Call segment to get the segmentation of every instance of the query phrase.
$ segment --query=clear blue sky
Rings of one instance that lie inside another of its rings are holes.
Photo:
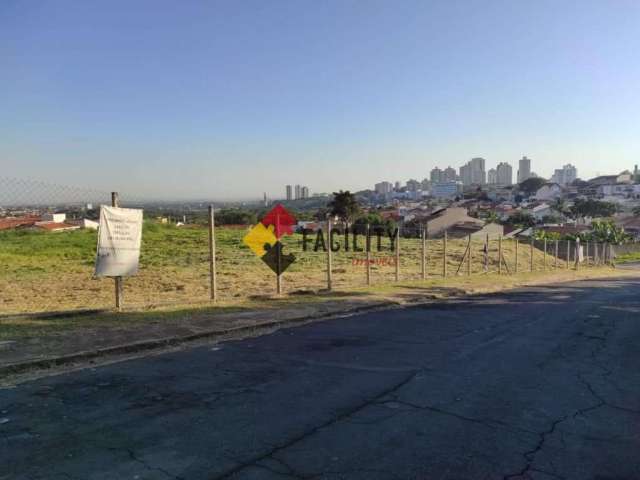
[[[20,1],[0,1],[0,176],[13,176],[110,190],[135,191],[142,195],[215,198],[282,197],[285,183],[308,184],[312,192],[371,187],[378,180],[423,179],[435,165],[457,167],[472,157],[484,156],[490,167],[504,160],[515,166],[523,153],[533,159],[533,170],[546,177],[563,163],[575,163],[583,179],[599,173],[614,173],[640,163],[640,1],[620,1],[318,1]]]

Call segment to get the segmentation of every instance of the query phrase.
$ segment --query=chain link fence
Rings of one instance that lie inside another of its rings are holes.
[[[338,250],[315,248],[319,234],[324,237],[325,247],[329,246],[325,223],[322,233],[309,231],[307,239],[300,233],[283,237],[284,252],[295,254],[296,260],[281,276],[282,291],[287,294],[312,293],[328,289],[344,290],[403,281],[427,281],[447,278],[449,283],[464,275],[511,274],[533,271],[585,268],[610,262],[611,250],[604,244],[578,245],[574,242],[550,242],[482,235],[461,236],[444,232],[433,238],[420,228],[401,228],[398,237],[393,229],[377,236],[370,227],[370,252],[366,251],[367,231],[354,231],[339,224],[333,225]],[[111,193],[0,177],[0,315],[114,308],[114,281],[109,278],[95,278],[93,274],[96,250],[99,206],[111,204]],[[132,309],[151,308],[167,305],[209,305],[211,298],[209,230],[206,220],[208,204],[204,202],[150,202],[120,191],[120,207],[143,208],[145,212],[139,273],[124,279],[124,307]],[[217,226],[215,230],[216,296],[219,302],[238,302],[244,299],[272,296],[276,293],[276,275],[241,241],[251,226]]]

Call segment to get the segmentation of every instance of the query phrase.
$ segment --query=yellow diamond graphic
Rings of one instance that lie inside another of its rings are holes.
[[[270,224],[267,228],[261,223],[259,223],[251,229],[243,239],[243,243],[249,247],[257,256],[261,257],[265,255],[266,251],[264,247],[266,243],[272,246],[278,241],[274,233],[274,226]]]

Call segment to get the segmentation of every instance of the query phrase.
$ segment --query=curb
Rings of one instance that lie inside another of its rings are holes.
[[[137,342],[81,352],[55,357],[36,359],[23,362],[0,365],[0,379],[10,375],[20,374],[32,370],[44,370],[81,361],[87,361],[109,355],[119,355],[158,350],[163,348],[181,345],[196,341],[263,329],[291,326],[309,321],[333,318],[365,312],[390,309],[396,307],[416,307],[438,303],[435,299],[404,303],[392,300],[381,301],[373,305],[365,305],[341,311],[296,317],[285,320],[275,320],[261,323],[218,330],[209,330],[178,337],[169,337],[151,340],[145,340]],[[488,292],[466,293],[455,297],[473,297],[477,295],[487,295],[500,294],[513,289]],[[536,283],[519,285],[513,288],[523,288],[536,285]],[[565,281],[572,281],[590,280],[589,278]]]
[[[121,355],[156,350],[163,348],[185,344],[199,340],[269,328],[289,326],[310,321],[337,317],[402,305],[394,301],[385,301],[374,305],[367,305],[336,312],[292,318],[287,320],[275,320],[252,325],[248,325],[220,330],[210,330],[178,337],[169,337],[151,340],[145,340],[137,342],[70,354],[57,357],[45,358],[10,364],[0,366],[0,378],[10,375],[20,374],[32,370],[42,370],[82,361],[86,361],[108,355]]]

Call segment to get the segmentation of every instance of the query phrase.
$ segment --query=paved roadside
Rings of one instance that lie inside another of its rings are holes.
[[[46,370],[57,371],[61,369],[108,362],[121,357],[125,358],[207,342],[241,338],[264,334],[284,326],[322,320],[336,316],[403,305],[436,302],[472,294],[500,291],[519,286],[594,277],[640,274],[640,268],[619,271],[606,268],[577,271],[541,272],[533,275],[478,277],[455,277],[446,282],[402,283],[349,292],[324,293],[308,297],[290,297],[282,299],[265,299],[263,306],[223,306],[172,311],[128,312],[121,315],[115,313],[86,315],[70,319],[58,316],[50,318],[0,318],[0,327],[15,328],[16,336],[5,334],[0,342],[0,379],[5,383],[15,381],[15,375],[27,372],[32,376]],[[31,333],[19,335],[22,327]]]
[[[640,364],[639,278],[625,278],[546,285],[445,303],[376,312],[285,329],[261,337],[184,350],[46,378],[0,391],[0,479],[102,479],[125,478],[154,479],[270,479],[293,478],[346,479],[524,479],[640,479],[640,374],[635,366]]]

